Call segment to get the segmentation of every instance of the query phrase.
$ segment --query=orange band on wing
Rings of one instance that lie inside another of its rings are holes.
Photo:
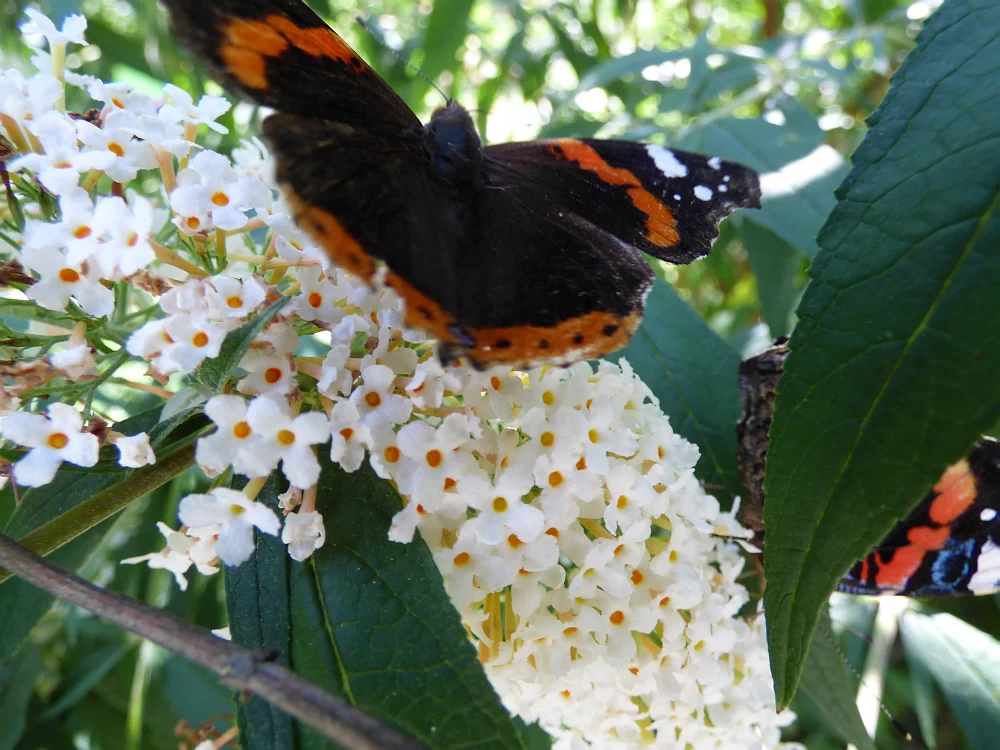
[[[597,151],[584,142],[571,138],[550,140],[549,151],[558,159],[565,159],[576,162],[584,169],[594,174],[604,182],[614,185],[630,186],[628,193],[635,207],[647,216],[646,222],[647,240],[660,247],[670,247],[678,244],[680,238],[677,229],[677,222],[670,209],[643,187],[637,177],[628,169],[613,167],[604,160]]]
[[[883,564],[880,553],[876,553],[878,567],[875,577],[875,582],[878,586],[888,588],[902,588],[910,577],[919,569],[928,551],[941,550],[950,537],[950,531],[947,527],[936,529],[925,526],[911,528],[907,534],[908,545],[898,548],[889,563]]]
[[[454,341],[455,335],[449,328],[455,324],[455,318],[444,309],[441,305],[424,294],[398,274],[387,270],[384,280],[385,286],[392,289],[405,301],[405,322],[407,326],[424,330],[431,334],[440,341]]]
[[[304,203],[285,186],[285,193],[297,224],[307,231],[337,265],[367,281],[372,279],[377,269],[377,263],[346,230],[337,218],[325,210]]]
[[[930,519],[936,524],[945,525],[950,523],[957,518],[975,503],[977,492],[975,480],[967,460],[963,459],[947,469],[934,487],[934,491],[939,494],[932,500],[929,510]]]
[[[324,57],[350,65],[357,70],[362,70],[367,66],[340,36],[328,27],[299,27],[287,17],[272,13],[263,22],[234,17],[223,28],[224,43],[219,50],[219,54],[228,71],[244,85],[253,89],[266,89],[269,85],[266,70],[266,59],[278,57],[286,51],[290,44],[301,51],[314,57]]]
[[[539,362],[554,363],[576,361],[598,357],[626,345],[642,319],[641,312],[637,311],[624,316],[603,312],[593,312],[569,319],[554,326],[546,327],[525,325],[502,328],[485,328],[473,329],[469,332],[476,342],[475,348],[467,350],[466,355],[478,365],[505,364],[524,366]]]

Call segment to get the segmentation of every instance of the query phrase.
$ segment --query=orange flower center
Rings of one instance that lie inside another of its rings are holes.
[[[244,303],[241,297],[237,295],[232,295],[226,299],[227,306],[233,309],[238,309],[242,307]]]
[[[499,391],[502,384],[500,378],[496,376],[492,376],[490,382],[493,389]]]
[[[233,428],[233,435],[239,439],[245,439],[251,435],[252,431],[249,425],[246,421],[239,421]]]
[[[339,433],[344,439],[346,441],[350,441],[354,433],[353,428],[345,428],[341,430],[340,429]]]
[[[222,191],[218,191],[212,195],[211,202],[215,205],[221,207],[227,206],[230,201],[229,197]]]
[[[280,368],[274,367],[266,369],[264,376],[264,381],[272,385],[280,381],[283,372]]]
[[[194,216],[186,218],[186,223],[189,229],[193,230],[197,230],[201,223],[199,218]]]
[[[428,465],[432,468],[435,468],[440,465],[443,459],[442,452],[436,449],[432,449],[426,453],[425,457]]]
[[[128,235],[126,243],[130,247],[134,247],[138,244],[139,238],[138,233],[133,232]]]
[[[378,407],[381,403],[381,398],[378,393],[373,391],[366,394],[365,398],[365,402],[372,408]]]
[[[123,157],[125,154],[124,148],[119,144],[115,142],[110,142],[107,147],[109,151],[110,151],[119,157]]]
[[[79,272],[71,268],[62,268],[58,275],[60,280],[65,283],[74,283],[80,281],[80,276]]]
[[[622,625],[625,619],[625,615],[621,610],[613,612],[610,616],[609,620],[612,624],[618,626]]]
[[[395,446],[390,446],[385,449],[384,454],[385,460],[389,463],[395,463],[399,461],[400,457],[400,450]]]
[[[192,338],[192,343],[196,348],[201,348],[207,345],[209,341],[209,338],[207,334],[203,332],[197,332]]]
[[[76,228],[73,232],[73,236],[78,239],[84,239],[88,237],[92,234],[92,229],[88,226],[84,225]]]
[[[510,547],[515,549],[523,545],[523,542],[518,538],[516,534],[511,534],[508,538],[508,543]]]
[[[559,471],[555,471],[550,474],[548,480],[551,487],[555,488],[561,485],[564,480],[562,475]]]
[[[458,484],[455,480],[447,476],[443,485],[443,489],[446,491],[452,490]]]
[[[285,446],[289,446],[295,443],[295,434],[291,431],[287,429],[282,429],[277,433],[276,438],[279,443]]]
[[[323,299],[322,295],[319,293],[314,291],[308,295],[308,302],[310,306],[314,308],[318,308],[322,305]]]
[[[467,565],[471,561],[471,556],[466,552],[462,552],[454,557],[453,561],[456,566],[463,566]]]
[[[624,495],[620,495],[617,501],[617,507],[620,509],[625,509],[629,503],[629,499]]]
[[[48,447],[58,450],[65,448],[69,441],[69,439],[67,435],[63,433],[52,433],[47,440]]]

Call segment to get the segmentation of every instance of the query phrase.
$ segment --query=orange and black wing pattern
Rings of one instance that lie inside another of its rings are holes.
[[[301,0],[162,0],[171,13],[174,30],[181,39],[229,89],[256,103],[285,112],[340,122],[364,124],[368,128],[383,126],[390,129],[422,127],[420,121],[404,102],[350,46]]]

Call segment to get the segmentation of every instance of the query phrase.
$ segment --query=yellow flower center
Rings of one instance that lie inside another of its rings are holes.
[[[228,205],[230,201],[229,197],[222,191],[218,191],[212,195],[211,202],[215,205],[219,207],[223,207]]]
[[[229,509],[232,516],[238,516],[244,513],[246,509],[242,506],[237,504],[231,504]]]
[[[279,443],[285,446],[289,446],[295,443],[295,434],[291,431],[287,429],[282,429],[277,433],[276,438]]]
[[[542,400],[545,405],[550,406],[554,403],[555,399],[554,394],[550,391],[545,391],[542,395]]]
[[[250,436],[252,432],[251,428],[246,421],[240,421],[234,426],[232,431],[234,436],[239,439],[244,439]]]
[[[541,434],[540,438],[540,442],[542,446],[547,447],[551,447],[554,443],[554,433],[547,431]]]
[[[110,151],[119,157],[124,157],[125,151],[123,147],[119,144],[115,142],[110,142],[107,147],[109,151]]]
[[[67,435],[63,433],[52,433],[47,440],[48,447],[58,450],[65,448],[69,441],[69,439]]]
[[[495,513],[502,513],[506,512],[509,506],[508,502],[505,498],[501,497],[495,497],[492,503],[492,508]]]
[[[244,303],[241,297],[237,295],[232,295],[226,299],[227,306],[233,309],[238,309],[242,307]]]
[[[591,428],[588,432],[588,437],[591,443],[596,444],[599,442],[600,438],[599,432],[595,429]]]

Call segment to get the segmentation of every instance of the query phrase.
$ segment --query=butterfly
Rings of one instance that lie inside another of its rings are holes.
[[[1000,591],[1000,442],[985,437],[978,440],[968,456],[949,466],[912,512],[894,525],[888,535],[863,559],[856,562],[838,584],[838,591],[854,594],[896,594],[921,597],[989,594]],[[780,339],[763,353],[740,364],[740,385],[744,414],[738,428],[738,462],[746,493],[742,521],[755,532],[758,545],[764,539],[763,510],[765,498],[763,480],[775,389],[789,351],[785,339]]]
[[[760,207],[759,179],[752,170],[731,162],[637,142],[564,138],[484,146],[469,113],[454,100],[436,110],[425,125],[383,79],[304,3],[297,0],[165,0],[177,34],[230,91],[275,111],[262,122],[263,133],[274,154],[277,178],[298,222],[338,265],[374,285],[390,287],[405,300],[405,325],[426,330],[438,341],[438,355],[445,364],[463,358],[475,367],[557,365],[601,356],[624,346],[640,324],[654,275],[642,253],[673,263],[688,263],[708,254],[720,221],[737,207]]]

